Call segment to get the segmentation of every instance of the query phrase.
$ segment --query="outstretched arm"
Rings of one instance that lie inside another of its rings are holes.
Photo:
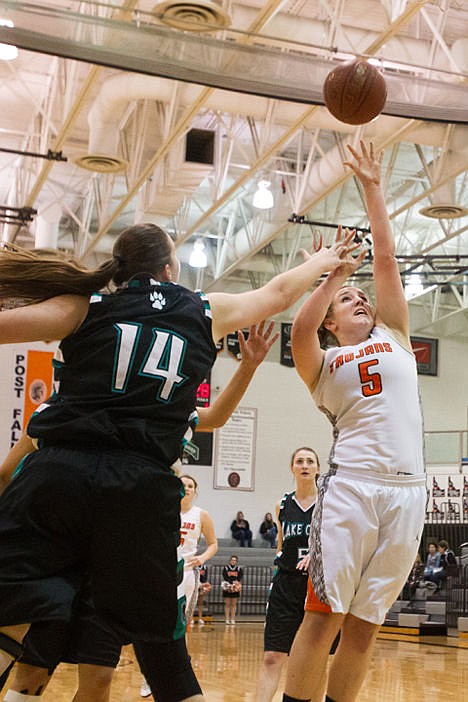
[[[411,349],[409,338],[409,314],[395,254],[395,243],[381,186],[381,167],[383,156],[383,152],[375,154],[372,142],[368,146],[361,140],[361,154],[348,144],[348,148],[354,159],[344,163],[353,170],[363,187],[374,246],[374,263],[373,268],[376,297],[376,324],[380,322],[396,332],[401,341]]]
[[[333,300],[335,293],[343,286],[347,279],[361,264],[366,254],[365,249],[355,258],[348,254],[341,263],[312,293],[296,314],[293,324],[291,335],[292,351],[296,370],[308,388],[312,392],[318,380],[323,362],[324,352],[321,348],[317,333]],[[351,245],[355,235],[354,231],[345,230],[344,239],[350,251],[356,247]],[[343,236],[341,227],[338,227],[337,240],[341,240]]]
[[[237,329],[257,323],[264,319],[288,308],[300,298],[322,274],[333,270],[338,266],[349,251],[349,247],[343,239],[335,242],[330,248],[324,248],[315,253],[299,266],[275,277],[264,286],[258,289],[239,294],[212,293],[208,295],[213,315],[213,339],[216,341],[224,335]]]
[[[257,326],[252,326],[249,331],[249,336],[247,342],[240,330],[238,336],[241,353],[241,360],[239,366],[227,386],[210,407],[198,409],[199,422],[197,429],[208,430],[223,426],[232,414],[242,398],[253,377],[256,370],[262,362],[279,335],[278,332],[271,337],[274,325],[272,321],[264,332],[265,320]]]
[[[89,299],[83,296],[75,295],[60,295],[41,302],[0,312],[0,344],[38,341],[61,340],[76,330],[85,319],[89,306]]]

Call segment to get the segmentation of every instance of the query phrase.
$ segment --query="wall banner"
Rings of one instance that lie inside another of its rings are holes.
[[[215,431],[214,468],[214,488],[250,491],[254,491],[254,476],[256,449],[257,415],[257,409],[238,407],[223,427]]]
[[[18,349],[13,351],[13,364],[11,402],[10,447],[14,445],[26,428],[31,416],[38,406],[52,394],[53,386],[53,369],[52,362],[54,352]]]

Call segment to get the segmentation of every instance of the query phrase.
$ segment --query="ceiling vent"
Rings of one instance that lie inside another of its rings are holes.
[[[75,161],[76,165],[87,170],[100,173],[117,173],[125,171],[128,167],[128,162],[123,159],[102,154],[88,154],[84,156],[76,158]]]
[[[454,219],[468,215],[468,209],[457,205],[446,203],[438,203],[419,210],[419,213],[424,216],[437,219]]]
[[[160,22],[175,28],[186,31],[201,32],[207,32],[227,28],[231,23],[231,19],[228,13],[222,8],[222,3],[206,0],[198,0],[182,2],[175,0],[167,0],[164,2],[160,3],[153,8],[153,11],[157,16]]]

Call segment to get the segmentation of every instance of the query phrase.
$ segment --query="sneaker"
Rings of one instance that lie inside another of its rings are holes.
[[[144,698],[148,697],[152,694],[151,689],[149,685],[145,679],[144,679],[141,685],[140,690],[140,696]]]
[[[235,625],[236,621],[235,623],[235,620],[231,620],[230,623],[231,625]]]
[[[205,625],[205,621],[201,618],[198,619],[198,624],[199,626],[203,626]]]

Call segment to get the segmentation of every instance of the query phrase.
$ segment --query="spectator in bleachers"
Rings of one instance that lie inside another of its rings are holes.
[[[242,511],[238,511],[236,517],[232,522],[230,528],[234,539],[240,542],[240,547],[245,547],[246,542],[248,547],[252,547],[252,532],[250,528],[249,522],[246,520]]]
[[[225,623],[228,625],[234,625],[238,599],[239,599],[242,588],[243,569],[238,564],[238,559],[236,555],[232,555],[228,564],[224,566],[222,573],[223,580],[221,584],[225,607]]]
[[[427,580],[434,582],[437,586],[437,590],[440,590],[442,584],[448,576],[453,576],[458,574],[458,563],[455,554],[449,547],[448,541],[440,540],[438,544],[438,549],[440,556],[440,563],[438,568],[435,568],[429,576],[425,576]]]
[[[265,514],[264,519],[261,524],[259,529],[260,533],[262,539],[268,542],[271,548],[276,548],[276,545],[278,530],[277,526],[273,519],[272,514],[269,512]]]
[[[440,554],[437,548],[437,544],[434,542],[430,542],[428,546],[428,551],[424,573],[424,578],[429,580],[432,573],[434,569],[439,568],[440,564]]]

